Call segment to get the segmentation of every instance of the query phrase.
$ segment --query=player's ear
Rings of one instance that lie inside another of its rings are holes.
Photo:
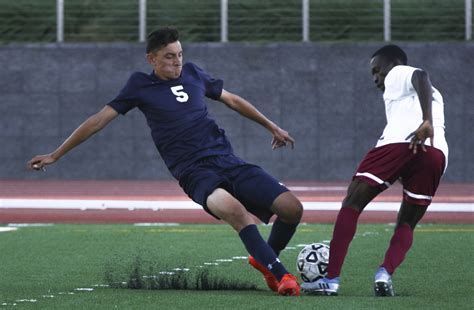
[[[152,53],[147,53],[146,56],[147,62],[151,65],[153,66],[155,61],[155,55]]]

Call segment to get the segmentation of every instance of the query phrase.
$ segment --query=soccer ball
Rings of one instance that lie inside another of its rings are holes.
[[[297,260],[297,270],[303,282],[313,282],[318,280],[326,276],[329,259],[329,246],[325,244],[321,243],[314,243],[305,246],[298,255]]]

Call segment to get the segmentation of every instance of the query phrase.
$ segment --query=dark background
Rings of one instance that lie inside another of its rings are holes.
[[[197,64],[216,77],[224,79],[224,88],[251,101],[259,110],[286,130],[296,139],[295,149],[271,150],[271,135],[262,127],[240,116],[217,101],[209,100],[208,104],[211,114],[226,131],[237,155],[250,162],[259,164],[276,177],[285,180],[348,180],[365,153],[374,146],[385,124],[385,115],[381,92],[373,85],[369,67],[370,56],[382,43],[279,43],[272,44],[228,43],[184,43],[184,58]],[[120,116],[102,131],[64,157],[44,173],[32,173],[25,170],[26,163],[33,155],[51,152],[83,121],[116,96],[133,71],[151,71],[145,60],[143,45],[130,43],[85,44],[16,44],[0,47],[0,179],[172,179],[155,148],[143,115],[137,109],[124,116]],[[446,133],[450,149],[449,164],[444,180],[455,182],[474,182],[473,144],[474,94],[473,64],[474,48],[473,43],[399,43],[407,52],[410,65],[425,69],[430,75],[433,85],[440,90],[445,100]]]

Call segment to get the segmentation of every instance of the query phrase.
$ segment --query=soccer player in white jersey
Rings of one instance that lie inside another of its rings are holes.
[[[403,198],[398,215],[396,226],[384,259],[375,275],[374,290],[376,296],[394,296],[392,281],[392,274],[403,261],[413,242],[413,231],[430,204],[447,165],[448,148],[444,133],[444,116],[443,99],[439,91],[432,86],[427,72],[407,65],[407,56],[401,48],[395,45],[387,45],[376,51],[372,56],[370,63],[372,76],[376,86],[382,90],[386,113],[387,124],[375,147],[369,151],[360,164],[349,187],[336,221],[330,246],[330,256],[327,277],[312,283],[304,283],[301,288],[307,293],[321,295],[337,295],[339,288],[339,277],[348,248],[355,234],[359,216],[368,203],[397,180],[403,185]]]

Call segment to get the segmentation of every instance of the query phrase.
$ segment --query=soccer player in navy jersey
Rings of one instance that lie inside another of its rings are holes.
[[[183,52],[176,29],[164,28],[153,32],[147,38],[146,57],[153,70],[150,74],[139,72],[133,73],[117,97],[110,102],[100,111],[86,120],[52,153],[36,156],[28,162],[28,168],[35,170],[44,170],[44,166],[54,163],[72,149],[103,128],[120,114],[124,115],[133,108],[139,108],[146,117],[154,143],[172,175],[176,178],[186,194],[213,216],[228,223],[236,230],[249,253],[249,263],[263,274],[269,288],[281,295],[299,296],[300,289],[295,277],[287,271],[278,258],[279,253],[284,249],[292,237],[302,216],[302,206],[299,200],[284,186],[258,166],[247,163],[233,154],[233,150],[223,131],[208,114],[204,97],[220,101],[233,110],[265,127],[273,136],[272,149],[294,144],[293,138],[262,114],[246,100],[224,89],[222,80],[214,78],[193,63],[183,63]],[[262,239],[251,213],[267,224],[273,215],[277,215],[267,242]]]
[[[337,217],[330,246],[329,264],[326,277],[313,283],[303,283],[302,288],[304,292],[320,295],[337,295],[339,288],[339,276],[350,244],[355,234],[359,216],[368,203],[397,180],[403,185],[403,197],[394,232],[382,263],[376,273],[374,279],[374,292],[376,296],[394,296],[392,281],[392,274],[403,261],[413,242],[414,229],[425,213],[435,193],[447,165],[448,147],[445,137],[444,122],[444,105],[442,96],[437,89],[433,87],[426,71],[407,65],[407,56],[401,48],[395,45],[387,45],[376,51],[372,56],[370,64],[373,81],[383,92],[387,120],[387,124],[375,147],[367,153],[357,169]]]

